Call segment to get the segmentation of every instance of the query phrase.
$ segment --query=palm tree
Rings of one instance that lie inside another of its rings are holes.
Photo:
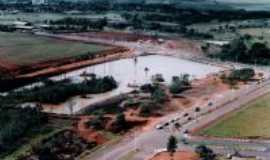
[[[145,72],[146,80],[147,80],[149,69],[148,67],[145,67],[144,72]]]
[[[136,84],[137,74],[137,66],[138,60],[136,56],[135,56],[133,60],[134,60],[134,66],[135,70],[134,75],[135,79],[134,80],[134,86]]]

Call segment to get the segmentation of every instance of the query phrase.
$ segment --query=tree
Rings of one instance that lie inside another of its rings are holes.
[[[241,36],[243,37],[237,38],[235,39],[228,44],[223,46],[220,54],[211,55],[211,56],[220,58],[223,60],[239,61],[239,62],[255,64],[257,63],[262,65],[266,65],[270,64],[270,50],[267,44],[267,43],[254,42],[253,37],[245,36]]]
[[[201,110],[201,108],[200,107],[196,107],[195,110],[195,112],[200,112]]]
[[[165,91],[164,93],[164,89],[163,91],[159,86],[156,86],[153,92],[152,94],[151,92],[151,96],[154,102],[157,103],[164,103],[166,101],[167,97]]]
[[[167,147],[167,151],[171,153],[171,156],[173,156],[173,153],[176,151],[177,147],[177,141],[176,137],[172,136],[170,136],[168,140]]]
[[[117,115],[115,120],[112,125],[113,128],[112,128],[114,132],[119,132],[127,128],[127,122],[124,114],[122,113],[121,113]]]
[[[154,108],[151,104],[147,103],[143,104],[140,106],[140,114],[139,112],[140,116],[141,116],[145,117],[150,116],[151,113],[153,112]]]
[[[141,18],[138,14],[135,14],[132,19],[131,22],[133,25],[134,29],[141,29],[142,28],[142,24],[143,22]]]
[[[141,104],[140,106],[140,110],[139,115],[144,117],[151,116],[153,114],[155,114],[162,109],[162,105],[157,104],[159,103],[154,102],[151,100],[149,101],[147,101]]]
[[[228,78],[241,81],[246,81],[250,80],[255,76],[255,72],[254,69],[250,68],[244,68],[240,69],[237,69],[232,71],[229,76]]]
[[[86,123],[86,124],[88,127],[92,127],[97,130],[105,129],[104,128],[104,118],[102,114],[97,115],[93,120],[92,120]]]
[[[178,94],[191,87],[191,84],[189,79],[190,75],[186,74],[182,74],[184,75],[179,76],[181,77],[175,76],[172,78],[172,82],[169,88],[170,88],[170,92],[174,94]]]
[[[145,67],[144,71],[145,73],[146,79],[149,71],[149,68],[147,67]]]
[[[249,51],[249,55],[253,58],[254,56],[254,58],[259,57],[270,58],[270,51],[266,44],[262,43],[257,43],[259,42],[255,43],[254,43]]]
[[[195,152],[199,155],[202,160],[215,160],[216,158],[216,154],[209,148],[203,145],[196,147]]]

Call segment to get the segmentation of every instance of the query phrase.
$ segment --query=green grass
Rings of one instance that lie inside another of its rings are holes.
[[[10,62],[11,64],[22,65],[29,65],[35,63],[52,60],[56,60],[58,59],[78,56],[85,55],[89,53],[94,54],[98,52],[110,49],[112,47],[98,44],[89,44],[77,42],[67,41],[37,36],[29,34],[19,33],[8,33],[0,32],[0,60]]]
[[[201,130],[198,134],[208,136],[220,137],[223,138],[227,137],[250,138],[270,138],[270,94],[263,96],[252,102],[243,107],[240,111],[233,113],[219,120],[215,123],[206,128]]]
[[[222,157],[218,157],[217,160],[230,160],[228,158]],[[243,160],[256,160],[256,158],[246,158],[244,159],[240,159]]]
[[[135,150],[133,150],[127,153],[126,154],[125,156],[120,159],[121,160],[129,160],[134,158],[134,156],[139,152]]]

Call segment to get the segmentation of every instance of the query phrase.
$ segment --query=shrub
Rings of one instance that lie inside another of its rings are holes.
[[[97,130],[99,130],[104,129],[105,125],[104,127],[104,117],[101,115],[96,116],[94,119],[93,119],[86,123],[87,127],[91,127]]]
[[[251,79],[255,76],[255,72],[254,69],[250,68],[242,68],[244,69],[239,69],[233,70],[230,74],[228,78],[231,79],[242,81],[247,81]]]
[[[155,103],[150,101],[151,102],[146,102],[141,104],[140,109],[139,115],[145,117],[147,117],[154,113],[157,109],[160,109],[160,106],[159,105]]]
[[[153,93],[155,89],[155,87],[151,84],[145,84],[141,86],[140,89],[142,92],[147,93]]]
[[[223,74],[219,77],[223,80],[223,82],[228,84],[232,86],[234,86],[240,81],[245,81],[243,82],[251,80],[255,75],[255,71],[253,69],[249,68],[244,68],[242,69],[236,69],[232,71],[231,72],[229,75]]]
[[[198,155],[199,153],[200,158],[203,160],[215,160],[216,158],[216,154],[209,148],[205,146],[201,145],[201,146],[196,147],[195,151]]]
[[[124,114],[122,113],[118,114],[117,114],[116,118],[112,125],[112,131],[115,132],[119,132],[123,130],[127,129],[127,122]]]
[[[165,91],[158,86],[157,85],[151,95],[152,100],[156,103],[164,103],[166,101],[167,97]]]
[[[172,82],[169,88],[171,93],[176,94],[178,94],[190,88],[191,86],[191,84],[189,80],[189,76],[188,74],[184,74],[184,75],[179,76],[181,77],[176,76],[172,78]]]

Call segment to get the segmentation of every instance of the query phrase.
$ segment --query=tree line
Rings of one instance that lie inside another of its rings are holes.
[[[63,102],[65,102],[67,99],[77,95],[94,94],[98,93],[102,93],[115,89],[118,85],[114,78],[109,76],[98,78],[94,76],[92,79],[87,79],[83,81],[78,83],[74,83],[67,79],[59,81],[53,81],[49,80],[42,82],[45,84],[41,86],[37,86],[30,89],[24,89],[20,91],[11,92],[6,96],[2,96],[0,97],[0,101],[2,104],[6,104],[10,105],[14,104],[18,104],[26,102],[35,102],[46,103],[57,104]]]
[[[239,62],[252,64],[269,65],[270,63],[270,48],[266,45],[268,44],[257,41],[253,42],[253,38],[249,36],[243,36],[235,39],[228,44],[223,46],[221,52],[217,54],[210,55],[210,57],[214,57],[219,58],[223,60],[227,60]]]

